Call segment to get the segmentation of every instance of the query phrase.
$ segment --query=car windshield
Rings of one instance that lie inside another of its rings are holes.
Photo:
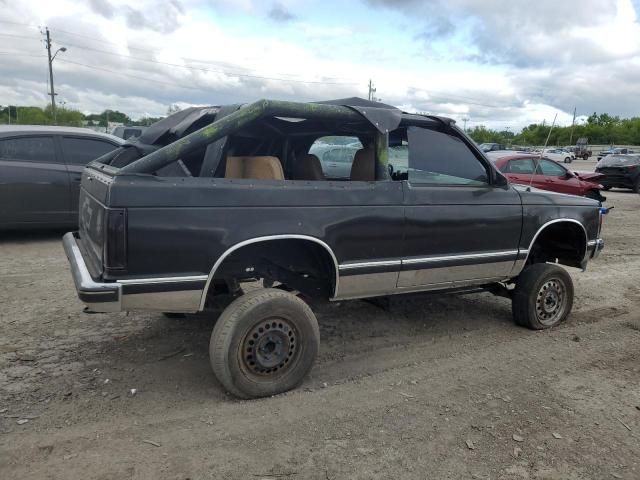
[[[598,166],[603,167],[627,166],[636,165],[640,164],[640,156],[636,155],[635,156],[625,155],[612,155],[603,158],[600,162]]]

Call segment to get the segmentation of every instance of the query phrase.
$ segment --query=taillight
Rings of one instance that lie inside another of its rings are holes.
[[[106,217],[106,230],[104,250],[104,265],[105,269],[116,269],[121,270],[127,267],[127,209],[108,209]]]

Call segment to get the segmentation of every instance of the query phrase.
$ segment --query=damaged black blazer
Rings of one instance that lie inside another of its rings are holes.
[[[249,105],[187,109],[150,127],[141,137],[90,164],[83,173],[80,201],[79,231],[67,234],[63,240],[80,298],[92,311],[149,310],[186,313],[207,310],[217,296],[241,297],[243,282],[262,281],[262,285],[320,300],[334,301],[424,291],[457,291],[481,288],[511,296],[528,267],[558,263],[582,269],[602,249],[600,204],[589,199],[511,185],[451,119],[406,113],[387,105],[354,98],[321,103],[298,103],[263,100]],[[569,292],[566,278],[557,272],[540,296],[537,291],[525,323],[535,328],[553,325],[570,311]]]

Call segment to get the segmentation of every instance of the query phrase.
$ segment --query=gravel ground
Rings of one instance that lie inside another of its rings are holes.
[[[155,314],[82,314],[60,242],[61,232],[2,235],[0,247],[0,479],[308,479],[410,478],[421,479],[640,479],[640,247],[639,196],[625,191],[608,192],[609,204],[616,207],[605,222],[606,249],[585,274],[571,269],[576,285],[575,311],[564,325],[550,331],[532,332],[512,324],[509,301],[486,294],[459,296],[412,295],[392,298],[388,311],[361,300],[317,307],[323,344],[316,365],[300,389],[276,397],[252,401],[238,401],[225,394],[209,369],[207,349],[214,318],[196,316],[174,321]],[[594,162],[575,162],[575,169],[592,170]]]

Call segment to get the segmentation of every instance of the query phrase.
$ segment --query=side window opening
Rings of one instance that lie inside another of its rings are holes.
[[[391,133],[389,143],[389,163],[393,169],[392,176],[393,180],[402,180],[407,179],[415,183],[441,185],[480,186],[489,184],[489,174],[486,167],[476,155],[462,139],[454,135],[430,128],[411,126],[405,128],[401,128]]]
[[[536,173],[540,175],[560,177],[566,175],[566,170],[555,162],[547,159],[541,159],[538,163],[538,167]]]
[[[85,165],[91,161],[105,154],[118,148],[117,146],[105,141],[88,138],[70,137],[65,136],[62,139],[64,155],[66,163],[77,165]]]
[[[533,159],[528,158],[526,159],[518,159],[510,160],[507,164],[504,170],[505,173],[524,174],[528,174],[530,175],[534,173],[534,164]]]
[[[317,163],[315,159],[309,157],[314,156],[318,159],[322,173],[323,179],[330,180],[350,180],[352,168],[357,153],[364,148],[359,138],[351,136],[325,136],[316,139],[309,149],[306,155],[302,158],[297,160],[308,164]],[[297,169],[298,171],[303,172],[310,169],[317,171],[317,167],[306,165]]]
[[[4,139],[0,141],[0,159],[9,160],[34,162],[45,163],[58,163],[54,147],[53,138],[49,136],[25,136],[23,137]]]

